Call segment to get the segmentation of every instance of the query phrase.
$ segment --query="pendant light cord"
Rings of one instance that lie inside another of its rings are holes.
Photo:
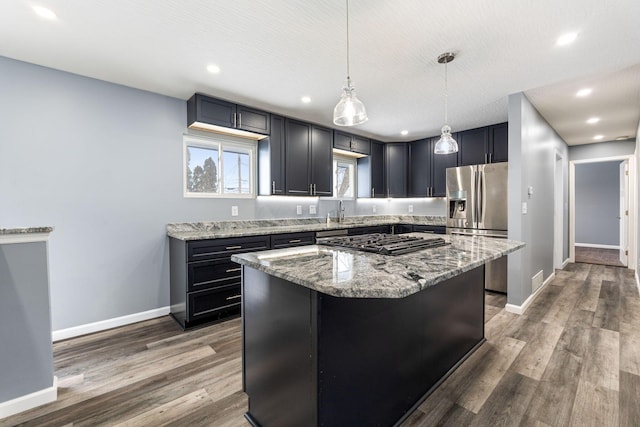
[[[447,65],[449,61],[447,60],[445,63],[445,125],[448,125],[448,88],[447,69]]]
[[[350,77],[350,73],[349,58],[350,54],[349,37],[349,0],[346,0],[346,31],[347,35],[346,39],[347,63],[347,79],[349,85]]]

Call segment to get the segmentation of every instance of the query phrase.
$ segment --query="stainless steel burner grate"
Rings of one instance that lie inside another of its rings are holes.
[[[433,237],[425,238],[402,235],[382,234],[377,233],[364,235],[337,237],[317,238],[317,244],[322,245],[342,247],[385,255],[397,255],[414,252],[425,249],[443,246],[447,244],[443,238],[439,237]]]

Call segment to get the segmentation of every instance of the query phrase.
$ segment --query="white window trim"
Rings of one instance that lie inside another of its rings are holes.
[[[334,175],[334,182],[332,191],[333,195],[330,197],[322,197],[322,199],[333,200],[355,200],[357,197],[357,163],[356,158],[352,157],[337,155],[334,153],[332,161],[332,174],[335,174],[334,162],[343,162],[348,163],[353,165],[353,196],[349,196],[337,197],[335,193],[335,187],[337,183],[336,177]]]
[[[183,155],[182,159],[183,171],[183,197],[188,198],[214,198],[255,199],[257,195],[257,142],[226,135],[215,135],[215,137],[208,137],[197,135],[183,134]],[[219,193],[209,193],[189,192],[187,189],[187,164],[186,162],[188,146],[207,148],[218,148],[218,165],[220,169],[218,173],[221,178],[222,185]],[[250,176],[249,181],[250,189],[249,194],[244,194],[224,193],[223,190],[224,181],[222,177],[224,176],[224,165],[222,161],[222,153],[224,149],[229,147],[247,150],[249,154],[249,172]]]

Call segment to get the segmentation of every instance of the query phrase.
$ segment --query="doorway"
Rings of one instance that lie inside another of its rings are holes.
[[[632,156],[570,161],[570,261],[628,267],[635,270],[635,251],[633,233],[635,213],[631,209],[635,192],[633,185],[634,166]]]
[[[563,157],[559,151],[555,151],[554,182],[554,267],[556,269],[563,269],[566,263],[564,261],[564,229],[563,225],[564,219],[564,195],[563,186],[564,188]]]

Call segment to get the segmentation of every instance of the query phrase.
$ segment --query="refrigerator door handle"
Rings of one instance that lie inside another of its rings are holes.
[[[481,222],[484,222],[483,214],[484,194],[483,183],[484,185],[484,171],[478,171],[478,221],[479,227]]]

